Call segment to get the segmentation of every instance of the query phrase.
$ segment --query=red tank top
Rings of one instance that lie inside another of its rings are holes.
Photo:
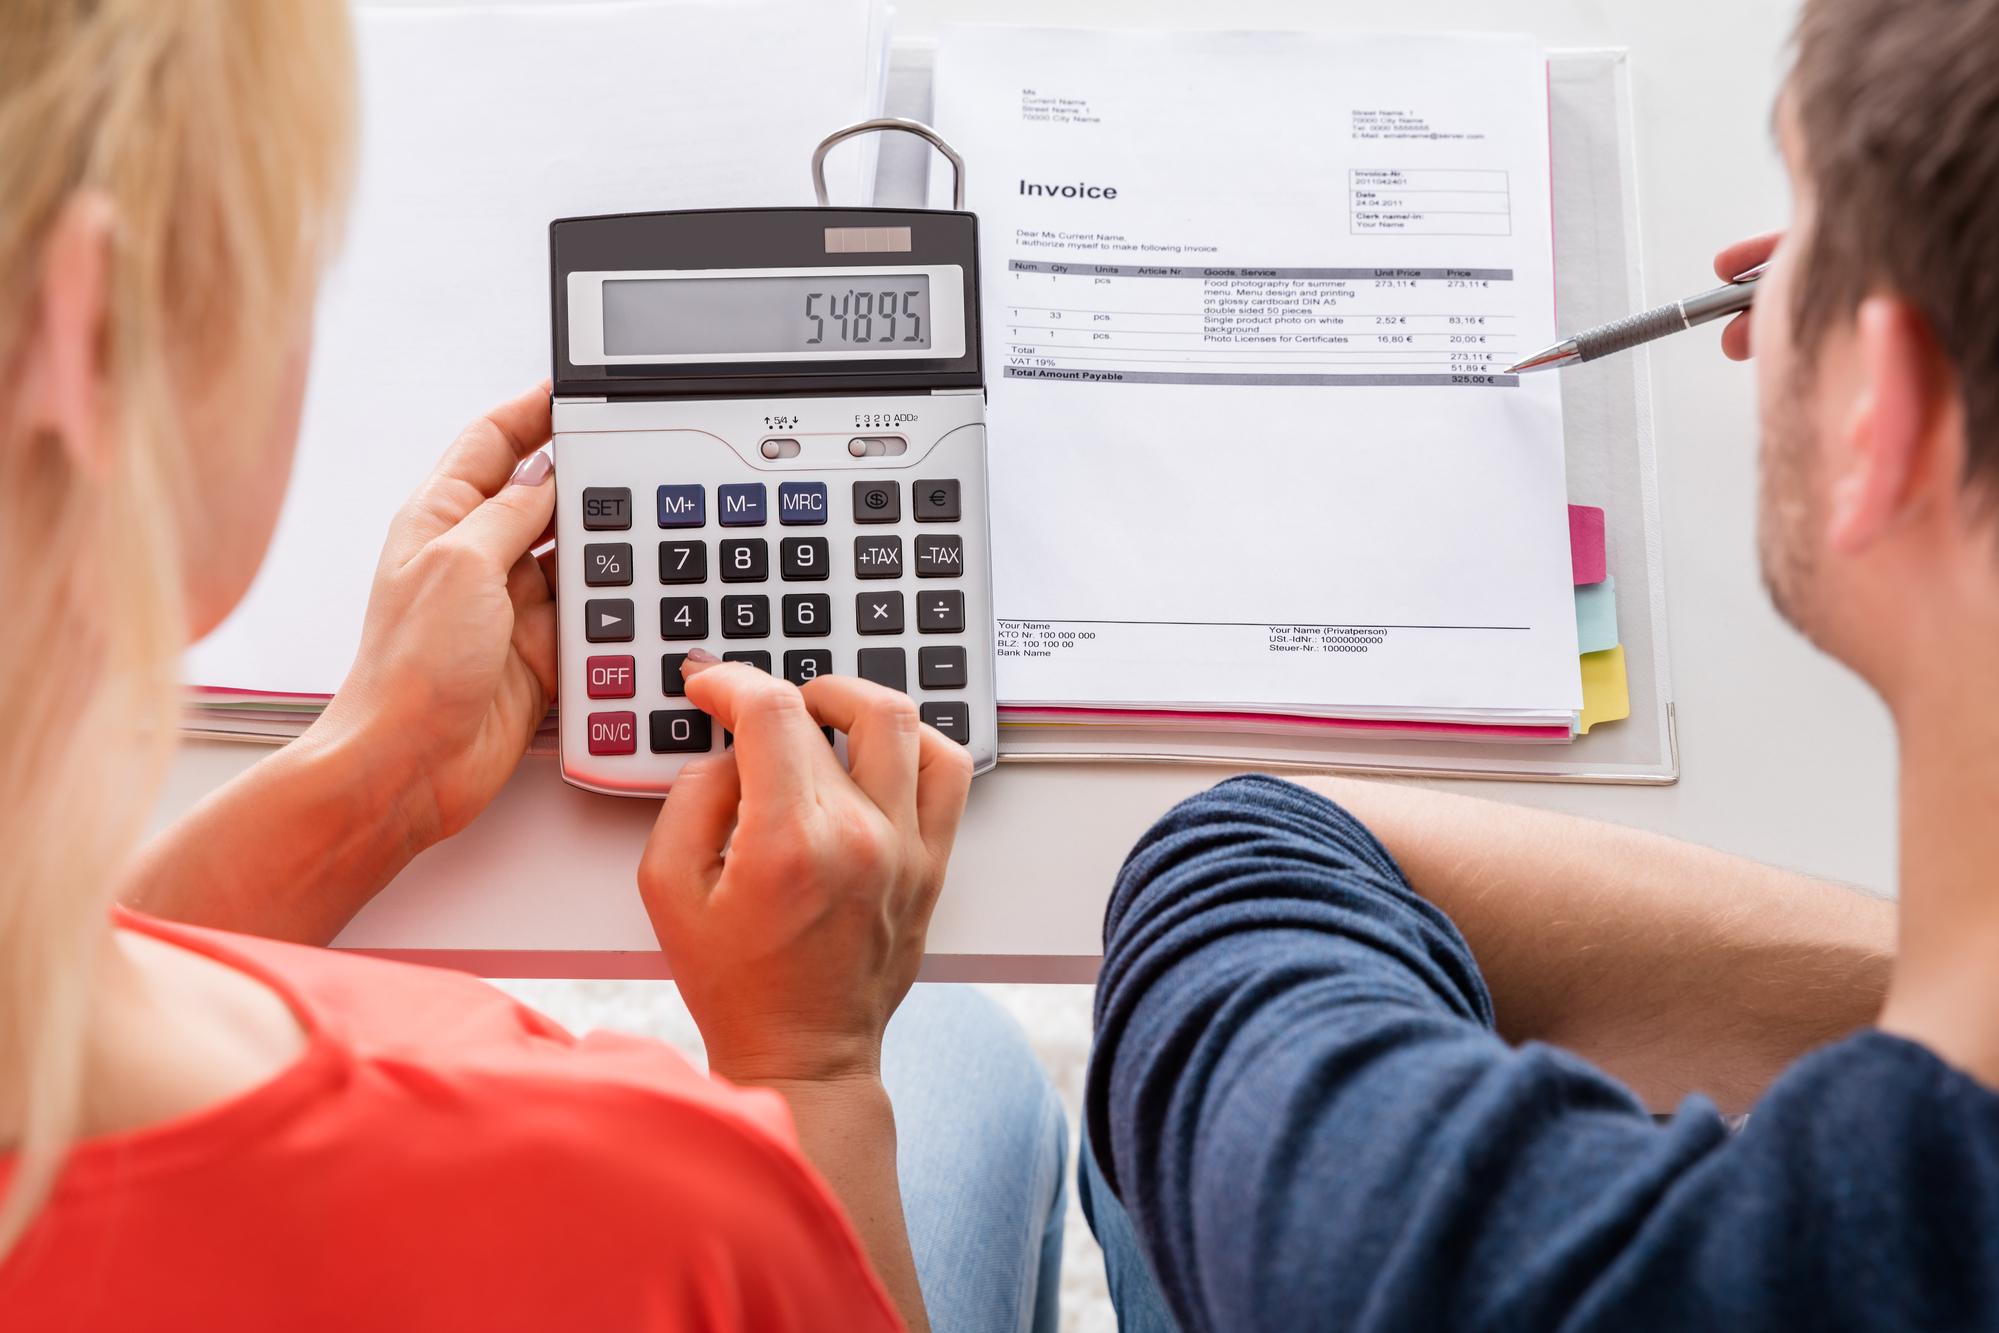
[[[0,1269],[0,1326],[18,1333],[44,1329],[357,1330],[900,1329],[900,1322],[835,1197],[797,1149],[789,1114],[778,1095],[709,1079],[660,1042],[602,1033],[579,1039],[470,976],[119,915],[119,924],[198,951],[261,980],[288,1002],[308,1035],[303,1056],[268,1083],[191,1116],[77,1144],[48,1206]]]

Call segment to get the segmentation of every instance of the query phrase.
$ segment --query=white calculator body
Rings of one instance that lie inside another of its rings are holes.
[[[559,638],[558,711],[563,777],[573,785],[608,794],[660,797],[687,760],[723,749],[734,739],[685,698],[679,665],[693,646],[801,683],[825,674],[859,675],[911,694],[924,720],[969,749],[978,772],[997,762],[997,733],[975,217],[964,212],[824,209],[709,210],[566,219],[551,224]],[[844,735],[828,735],[844,760]]]

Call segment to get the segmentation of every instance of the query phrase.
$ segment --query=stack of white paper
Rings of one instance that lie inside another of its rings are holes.
[[[557,217],[663,209],[812,204],[809,157],[830,130],[880,113],[885,88],[889,21],[881,0],[677,0],[667,3],[355,11],[363,93],[362,166],[344,255],[322,290],[311,379],[294,475],[271,551],[250,594],[230,619],[191,651],[186,669],[200,707],[190,726],[213,734],[294,735],[342,680],[356,651],[371,576],[390,519],[468,420],[549,374],[548,223]],[[864,203],[871,197],[874,135],[834,150],[827,175],[835,202]]]
[[[1554,338],[1546,73],[1539,46],[1528,36],[1119,32],[965,26],[948,30],[935,61],[936,122],[968,162],[969,205],[980,214],[1000,695],[1005,722],[1258,730],[1371,729],[1379,734],[1566,740],[1581,700],[1557,379],[1496,373]],[[945,180],[933,179],[932,206],[946,206]]]

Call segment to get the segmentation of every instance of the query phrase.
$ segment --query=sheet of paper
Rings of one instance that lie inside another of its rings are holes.
[[[1545,61],[1528,36],[1128,32],[962,26],[947,29],[935,62],[936,123],[967,160],[971,207],[980,213],[1001,701],[1235,708],[1475,719],[1486,709],[1560,717],[1580,706],[1558,385],[1554,376],[1507,378],[1497,370],[1554,337]]]
[[[1594,584],[1608,577],[1605,532],[1605,512],[1601,507],[1569,505],[1569,528],[1574,582],[1578,585]]]
[[[1607,650],[1619,645],[1614,578],[1607,577],[1599,582],[1575,586],[1574,593],[1579,653],[1586,655]]]
[[[1630,713],[1627,670],[1623,648],[1619,646],[1605,651],[1584,654],[1580,658],[1584,702],[1577,719],[1577,734],[1587,734],[1596,723],[1626,719]]]
[[[362,160],[344,254],[321,289],[315,353],[293,479],[270,553],[243,605],[188,656],[187,680],[198,685],[325,695],[339,686],[357,647],[370,580],[390,519],[469,420],[549,374],[548,223],[557,217],[626,211],[813,204],[808,163],[818,141],[835,128],[879,113],[886,80],[887,14],[880,0],[678,0],[674,2],[418,9],[355,9],[363,95]],[[836,148],[826,164],[835,203],[869,199],[875,135]]]

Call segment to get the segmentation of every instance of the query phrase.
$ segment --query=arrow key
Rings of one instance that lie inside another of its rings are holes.
[[[630,599],[593,599],[585,602],[585,635],[588,642],[630,642],[634,637],[635,617],[634,604]]]

